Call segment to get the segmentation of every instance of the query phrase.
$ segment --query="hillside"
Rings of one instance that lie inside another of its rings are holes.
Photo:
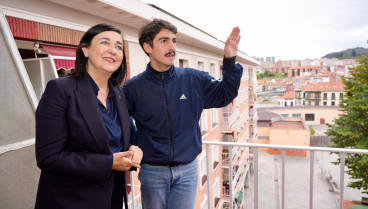
[[[366,48],[361,47],[358,47],[354,48],[348,49],[338,52],[329,53],[321,58],[331,58],[346,59],[350,59],[359,58],[363,56],[363,55],[368,56],[368,49]]]

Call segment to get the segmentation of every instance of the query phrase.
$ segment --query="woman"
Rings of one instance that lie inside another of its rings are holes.
[[[71,75],[50,81],[47,86],[36,111],[36,155],[37,163],[41,171],[35,209],[69,209],[73,208],[84,209],[121,209],[124,201],[127,209],[125,172],[131,168],[138,167],[143,155],[141,150],[135,146],[130,146],[129,140],[131,127],[124,94],[119,87],[126,75],[126,62],[124,54],[123,40],[120,31],[113,26],[105,24],[99,24],[89,29],[84,35],[81,40],[76,53],[76,63],[75,70]]]

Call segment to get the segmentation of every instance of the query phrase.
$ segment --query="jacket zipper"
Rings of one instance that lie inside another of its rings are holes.
[[[167,94],[165,90],[164,79],[164,75],[162,75],[162,87],[165,99],[166,109],[166,113],[168,118],[169,134],[170,150],[170,164],[172,161],[173,154],[172,143],[172,134],[171,119],[168,103],[168,99]]]

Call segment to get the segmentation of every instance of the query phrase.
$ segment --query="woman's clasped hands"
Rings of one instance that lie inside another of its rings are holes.
[[[112,168],[113,170],[126,171],[130,170],[131,167],[135,167],[140,168],[140,163],[142,159],[143,155],[143,154],[142,150],[138,147],[134,145],[133,145],[131,146],[130,146],[129,150],[125,152],[118,152],[113,154],[113,163]]]

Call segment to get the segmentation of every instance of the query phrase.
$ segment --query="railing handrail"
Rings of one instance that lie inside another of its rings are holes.
[[[313,184],[314,180],[313,176],[314,170],[314,159],[315,151],[328,152],[336,152],[340,153],[340,185],[344,185],[345,163],[346,153],[364,154],[368,154],[368,149],[353,149],[322,147],[295,146],[291,145],[258,144],[254,143],[230,142],[206,141],[202,141],[203,145],[205,145],[206,152],[209,153],[209,145],[229,146],[233,147],[237,146],[244,147],[250,147],[255,148],[253,152],[254,174],[254,209],[258,209],[258,177],[259,173],[258,158],[258,148],[265,148],[282,149],[282,167],[281,174],[282,172],[281,185],[281,209],[285,208],[285,150],[301,150],[310,151],[310,175],[309,208],[313,209]],[[229,149],[229,158],[227,163],[229,164],[229,184],[230,208],[233,208],[233,202],[232,200],[234,196],[233,191],[233,176],[234,176],[232,167],[233,163],[232,157],[234,153],[232,149]],[[212,208],[211,193],[210,184],[207,184],[207,194],[209,198],[208,209]],[[208,182],[211,178],[211,173],[209,167],[210,163],[208,155],[206,154]],[[132,193],[133,209],[135,208],[134,197],[134,185],[132,175],[131,176],[131,183],[133,192]],[[344,190],[341,188],[339,196],[340,200],[343,200],[344,196]],[[339,201],[339,208],[343,209],[343,202],[344,201]]]
[[[231,142],[206,141],[202,141],[203,144],[227,146],[241,146],[259,148],[264,148],[283,149],[290,150],[288,149],[295,150],[318,151],[331,152],[349,153],[362,154],[368,154],[368,149],[359,149],[343,148],[339,148],[319,147],[299,146],[287,145],[264,144],[247,143]]]

